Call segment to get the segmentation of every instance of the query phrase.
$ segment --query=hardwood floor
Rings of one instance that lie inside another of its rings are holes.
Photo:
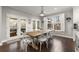
[[[74,43],[72,39],[68,38],[61,37],[55,36],[51,39],[49,39],[48,44],[48,48],[46,48],[46,44],[44,42],[41,49],[41,52],[74,52],[75,51],[74,47]],[[22,42],[21,41],[14,43],[10,44],[6,44],[0,47],[0,52],[25,52],[23,49]],[[29,45],[27,51],[30,52],[40,52],[40,50],[38,50],[40,49],[36,50],[33,48],[31,47],[33,46]],[[39,44],[37,44],[38,48],[41,48],[39,46]]]

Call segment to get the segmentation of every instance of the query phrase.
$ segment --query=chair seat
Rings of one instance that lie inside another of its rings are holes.
[[[37,40],[41,41],[46,41],[48,39],[46,38],[41,38]]]
[[[32,41],[31,39],[24,39],[24,42],[29,43],[33,42]]]

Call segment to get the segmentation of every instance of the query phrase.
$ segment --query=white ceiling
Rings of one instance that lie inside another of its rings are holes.
[[[8,7],[18,10],[22,11],[34,16],[39,16],[39,15],[41,11],[41,7],[39,6],[8,6]],[[45,15],[48,15],[57,13],[65,11],[72,9],[72,7],[70,6],[44,6],[44,11]]]

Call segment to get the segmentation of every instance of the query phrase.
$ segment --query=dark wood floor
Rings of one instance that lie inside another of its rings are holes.
[[[68,38],[61,37],[55,36],[51,39],[49,39],[48,44],[49,42],[48,47],[49,48],[46,48],[46,44],[44,42],[42,46],[41,52],[74,52],[75,51],[74,47],[74,43],[72,39]],[[24,52],[23,47],[21,42],[21,40],[19,44],[19,42],[10,44],[6,44],[0,47],[0,52]],[[36,50],[33,48],[31,48],[33,47],[29,45],[27,51],[30,52],[39,52],[39,50],[40,49]],[[39,44],[37,44],[38,48],[39,48]]]

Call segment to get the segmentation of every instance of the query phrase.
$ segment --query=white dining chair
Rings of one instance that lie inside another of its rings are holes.
[[[51,36],[50,35],[50,32],[47,32],[46,36],[48,40]]]
[[[23,41],[23,47],[24,51],[27,51],[27,48],[30,43],[33,43],[33,40],[28,36],[24,38]]]
[[[40,44],[40,50],[41,52],[41,47],[44,42],[46,43],[46,47],[48,48],[48,38],[47,40],[46,36],[42,35],[40,36],[39,36],[38,40]]]
[[[54,37],[53,36],[53,31],[48,32],[50,33],[50,38]]]

